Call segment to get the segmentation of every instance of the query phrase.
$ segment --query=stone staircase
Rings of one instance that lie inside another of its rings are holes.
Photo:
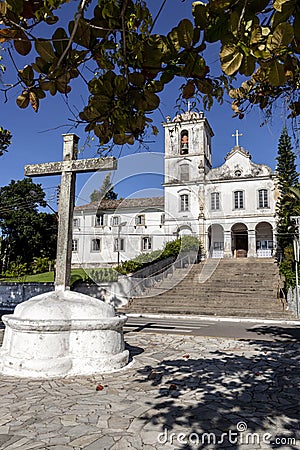
[[[204,262],[182,269],[178,269],[170,276],[154,287],[142,297],[131,299],[127,306],[119,311],[127,313],[173,314],[196,315],[268,319],[294,319],[292,315],[284,310],[284,306],[281,300],[277,298],[278,290],[280,283],[278,268],[273,259],[245,258],[243,259],[209,259]]]

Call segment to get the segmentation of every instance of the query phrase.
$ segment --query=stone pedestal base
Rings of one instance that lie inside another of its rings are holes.
[[[1,317],[6,327],[3,344],[0,353],[0,370],[2,374],[20,377],[48,378],[81,375],[87,375],[115,371],[125,366],[128,362],[129,354],[125,347],[123,335],[123,326],[127,319],[126,316],[116,316],[113,307],[91,297],[71,291],[57,291],[46,293],[35,297],[17,306],[13,314]]]

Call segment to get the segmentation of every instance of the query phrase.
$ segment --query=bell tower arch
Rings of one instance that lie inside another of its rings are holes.
[[[203,112],[198,113],[190,111],[177,115],[172,121],[169,116],[163,125],[165,132],[165,156],[166,160],[165,169],[165,183],[175,179],[180,179],[178,166],[185,162],[191,166],[189,171],[190,175],[190,181],[197,182],[201,181],[204,175],[208,173],[212,167],[211,140],[214,134],[207,120],[204,116]]]

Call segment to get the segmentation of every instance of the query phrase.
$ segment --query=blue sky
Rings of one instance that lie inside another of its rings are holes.
[[[47,99],[41,101],[40,109],[37,114],[29,107],[25,110],[19,109],[16,104],[17,91],[9,91],[8,102],[4,104],[4,96],[1,97],[1,113],[0,126],[11,130],[13,137],[13,142],[7,154],[0,158],[0,186],[6,185],[13,179],[23,179],[24,164],[38,163],[61,160],[62,151],[62,133],[75,132],[80,138],[80,146],[84,145],[86,141],[86,134],[82,128],[72,129],[72,114],[62,96],[51,97],[47,95]],[[220,166],[224,161],[224,157],[234,145],[235,141],[232,135],[237,128],[243,135],[240,139],[240,144],[249,151],[254,162],[267,164],[274,170],[278,141],[284,122],[283,110],[278,108],[271,125],[259,126],[263,121],[263,114],[257,109],[253,110],[242,120],[232,118],[232,112],[229,102],[225,102],[222,106],[215,105],[210,111],[205,114],[215,134],[212,144],[213,166]],[[157,167],[149,167],[149,151],[162,154],[164,137],[161,123],[169,114],[172,118],[176,112],[175,106],[182,80],[177,80],[168,86],[161,96],[160,112],[155,112],[152,117],[155,125],[159,128],[159,136],[150,138],[154,142],[148,143],[148,149],[140,149],[135,146],[123,149],[121,156],[144,151],[145,155],[136,159],[132,159],[136,165],[135,176],[127,176],[126,181],[120,182],[124,175],[114,174],[112,178],[119,196],[126,197],[130,195],[140,196],[159,195],[162,179],[162,159],[156,156],[152,159],[157,162]],[[191,17],[191,9],[192,1],[168,0],[154,31],[162,33],[168,31],[184,17]],[[89,190],[102,179],[94,177],[91,183],[89,175],[78,175],[77,180],[77,196],[81,197],[81,203],[88,200]],[[35,182],[41,183],[46,192],[49,203],[55,207],[55,188],[59,183],[59,177],[34,178]],[[69,97],[69,105],[74,112],[76,107],[82,108],[84,92],[74,88]],[[85,147],[80,157],[96,157],[96,146],[92,143]],[[209,65],[214,64],[218,57],[218,50],[215,46],[206,57]],[[4,78],[4,82],[15,82],[15,77],[12,71],[8,69]],[[151,2],[153,9],[153,15],[158,9],[162,1],[156,0]],[[119,156],[121,150],[116,147],[114,156]],[[61,14],[64,18],[66,11],[62,10]],[[129,164],[126,157],[124,164]],[[55,31],[53,27],[51,34]]]

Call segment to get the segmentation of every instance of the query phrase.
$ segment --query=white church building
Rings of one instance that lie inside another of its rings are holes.
[[[238,144],[238,132],[236,132],[236,146],[226,155],[224,165],[212,168],[211,141],[214,134],[204,114],[189,111],[175,117],[172,121],[169,116],[163,125],[165,133],[165,162],[164,197],[140,198],[131,198],[120,200],[105,200],[75,207],[73,225],[72,266],[96,267],[119,263],[145,252],[162,249],[166,242],[183,235],[197,236],[201,240],[205,256],[209,258],[272,257],[276,248],[275,235],[276,220],[275,207],[278,196],[275,173],[266,165],[252,163],[250,154]]]

